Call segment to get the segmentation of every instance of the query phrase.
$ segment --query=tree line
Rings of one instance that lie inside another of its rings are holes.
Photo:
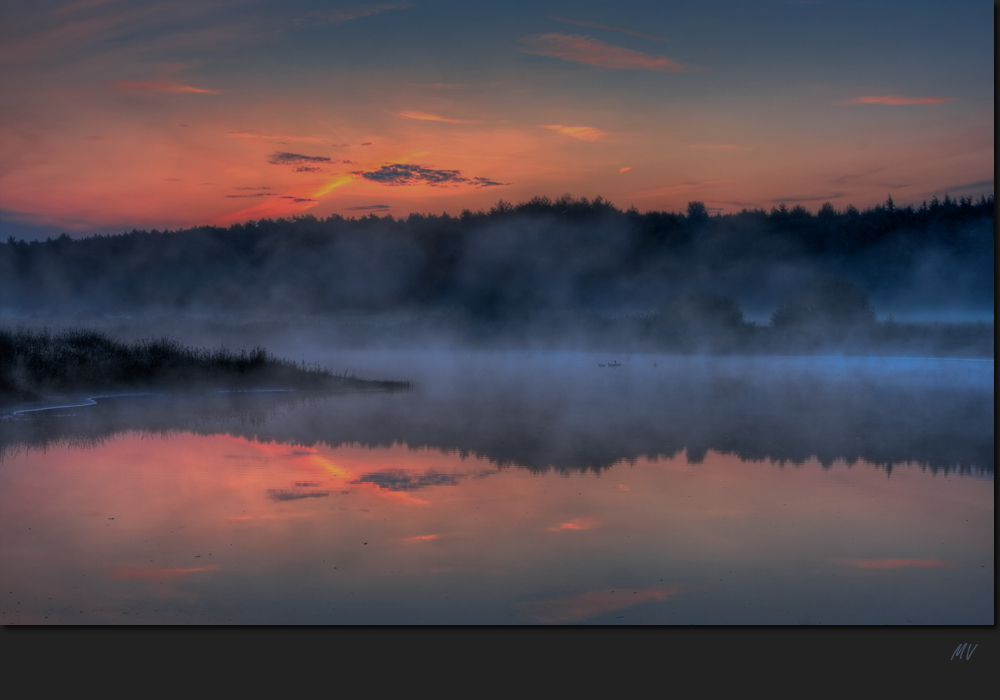
[[[566,197],[553,200],[541,196],[516,205],[501,201],[488,211],[463,211],[459,216],[413,214],[403,218],[371,214],[361,218],[298,216],[287,219],[263,219],[225,227],[202,226],[176,231],[136,230],[122,234],[25,242],[10,237],[0,245],[0,309],[25,312],[246,311],[320,313],[343,311],[451,310],[477,321],[498,321],[542,310],[652,309],[687,295],[708,295],[774,308],[790,293],[824,277],[848,280],[874,299],[907,298],[951,299],[956,304],[992,306],[994,291],[994,197],[945,199],[898,207],[892,200],[863,211],[850,206],[840,212],[827,202],[815,215],[801,206],[743,210],[734,214],[710,215],[702,202],[690,202],[684,213],[619,209],[602,199]]]

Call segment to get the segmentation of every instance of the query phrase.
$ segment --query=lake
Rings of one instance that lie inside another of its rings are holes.
[[[304,359],[371,378],[413,380],[410,392],[328,395],[282,392],[102,398],[95,405],[22,413],[0,419],[0,617],[2,624],[929,624],[994,625],[994,361],[888,358],[690,357],[538,351],[348,351],[313,349]]]

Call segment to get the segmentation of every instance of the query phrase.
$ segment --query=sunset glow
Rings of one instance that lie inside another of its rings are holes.
[[[327,3],[257,3],[250,9],[183,1],[168,3],[117,0],[97,3],[59,2],[13,6],[5,10],[3,47],[0,51],[4,108],[0,114],[0,217],[5,233],[28,238],[185,227],[300,215],[355,215],[379,204],[398,217],[419,213],[488,209],[500,199],[517,203],[538,196],[601,196],[622,209],[683,211],[692,198],[721,213],[798,201],[815,211],[823,201],[865,208],[886,199],[915,204],[933,197],[991,194],[994,185],[992,14],[981,4],[951,5],[945,13],[920,13],[899,2],[878,3],[862,21],[846,10],[820,3],[770,7],[710,3],[687,11],[585,2],[571,15],[557,5],[470,6],[453,2]],[[809,35],[808,48],[794,38]]]

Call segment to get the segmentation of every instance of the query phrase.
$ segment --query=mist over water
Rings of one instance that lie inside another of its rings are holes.
[[[409,391],[326,395],[303,392],[249,392],[107,398],[92,406],[17,414],[0,421],[4,579],[15,600],[0,607],[6,622],[224,623],[861,624],[993,624],[993,361],[922,358],[808,357],[725,357],[537,350],[347,349],[278,345],[278,351],[362,376],[413,381]],[[944,595],[960,585],[963,596]]]

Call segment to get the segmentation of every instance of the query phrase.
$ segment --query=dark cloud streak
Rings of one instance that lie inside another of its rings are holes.
[[[420,165],[396,163],[382,166],[376,171],[351,171],[351,174],[358,175],[370,181],[392,186],[413,185],[423,183],[433,186],[444,186],[450,184],[463,184],[467,183],[478,188],[511,184],[497,182],[483,177],[465,178],[459,170],[444,170],[428,168]]]
[[[333,163],[330,157],[311,156],[287,152],[275,152],[269,157],[268,162],[275,165],[292,165],[308,163]]]
[[[271,499],[279,501],[287,501],[311,498],[328,497],[330,492],[298,492],[286,490],[274,489],[268,489],[268,495]]]

